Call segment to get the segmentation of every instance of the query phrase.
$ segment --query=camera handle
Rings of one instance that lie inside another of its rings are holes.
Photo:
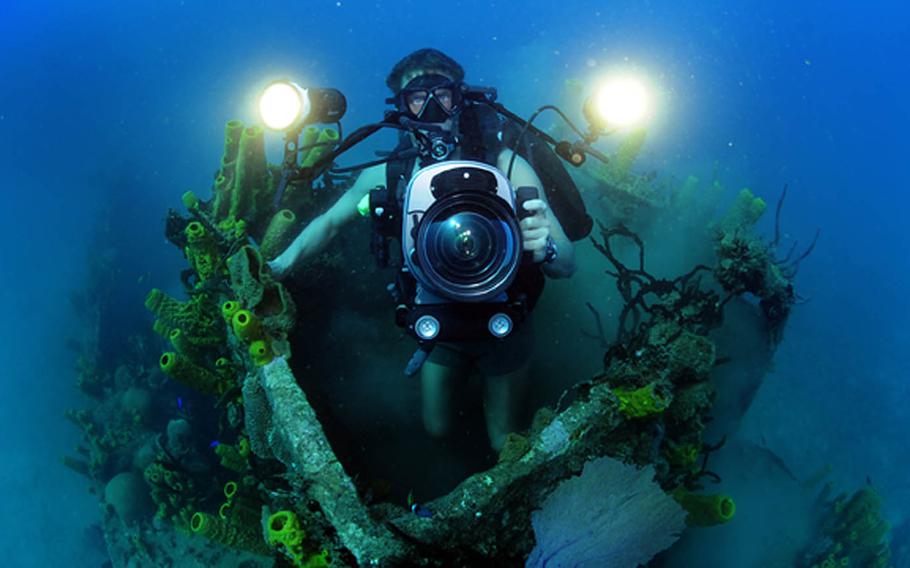
[[[539,199],[539,193],[537,188],[533,186],[523,186],[516,189],[515,193],[516,201],[517,216],[519,220],[521,220],[534,214],[528,211],[524,207],[525,202],[534,199]]]
[[[539,193],[537,188],[533,186],[522,186],[517,188],[515,192],[516,202],[517,217],[519,221],[534,214],[524,208],[525,202],[534,199],[539,199]],[[522,251],[522,263],[529,264],[533,263],[533,253],[529,251]],[[522,247],[523,250],[523,242]]]

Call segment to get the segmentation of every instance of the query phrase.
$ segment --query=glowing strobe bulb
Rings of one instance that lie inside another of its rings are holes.
[[[277,81],[267,86],[259,98],[259,112],[262,122],[269,128],[275,130],[285,130],[302,122],[309,112],[310,103],[305,90],[295,83],[288,81]]]
[[[598,92],[596,98],[596,107],[601,119],[609,126],[618,127],[631,126],[641,122],[647,115],[649,108],[649,93],[641,81],[633,77],[616,77],[605,82]]]

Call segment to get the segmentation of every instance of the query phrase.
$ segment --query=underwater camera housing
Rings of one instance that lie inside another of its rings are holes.
[[[452,161],[429,165],[415,174],[407,187],[402,212],[402,244],[403,271],[411,276],[414,282],[413,299],[406,313],[401,313],[399,322],[421,341],[481,339],[490,335],[499,338],[509,335],[523,315],[522,306],[510,302],[506,291],[514,281],[522,260],[522,243],[516,194],[502,172],[487,164],[471,161]]]

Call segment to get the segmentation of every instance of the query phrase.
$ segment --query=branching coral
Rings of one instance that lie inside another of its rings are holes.
[[[637,334],[644,314],[675,321],[682,325],[701,331],[707,331],[721,324],[721,306],[715,293],[700,289],[698,275],[702,272],[708,272],[711,268],[698,264],[691,271],[672,280],[660,279],[653,276],[645,270],[645,252],[643,243],[637,235],[621,224],[610,229],[600,224],[602,242],[598,242],[592,237],[594,247],[609,260],[615,270],[606,272],[616,278],[616,286],[625,303],[619,319],[618,343],[622,343]],[[639,250],[637,267],[629,268],[618,259],[611,248],[611,239],[621,236],[632,241]],[[628,320],[631,316],[631,326]]]

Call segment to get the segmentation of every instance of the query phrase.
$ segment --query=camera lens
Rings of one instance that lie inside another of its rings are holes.
[[[471,280],[488,268],[496,261],[497,221],[472,211],[464,211],[451,216],[444,220],[437,221],[430,234],[431,242],[428,250],[438,269],[453,280]]]
[[[440,293],[456,301],[484,301],[496,296],[511,284],[520,259],[519,226],[508,205],[495,195],[478,192],[459,192],[436,201],[429,209],[420,224],[416,241],[417,260],[428,285]]]

